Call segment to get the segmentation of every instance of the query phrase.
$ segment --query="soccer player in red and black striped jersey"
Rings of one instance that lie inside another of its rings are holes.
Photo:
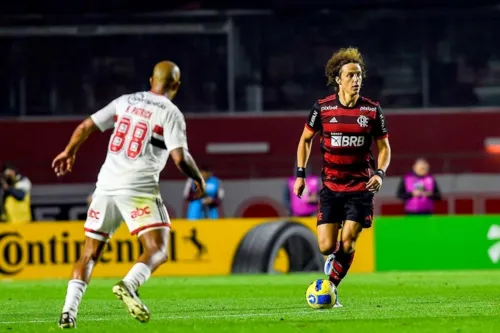
[[[320,251],[328,257],[325,263],[325,273],[333,283],[337,286],[345,276],[354,258],[355,244],[363,228],[370,228],[372,223],[374,195],[381,187],[385,174],[390,162],[391,152],[385,118],[379,104],[361,96],[360,91],[365,73],[363,58],[357,48],[348,48],[337,51],[327,63],[325,73],[328,79],[328,84],[334,86],[335,93],[314,103],[301,137],[297,152],[297,177],[294,188],[295,194],[300,197],[305,187],[305,171],[314,137],[319,134],[323,160],[322,179],[324,184],[321,190],[317,219],[318,240]],[[371,152],[371,147],[373,138],[378,146],[378,160],[376,165]],[[342,306],[337,302],[336,307]]]

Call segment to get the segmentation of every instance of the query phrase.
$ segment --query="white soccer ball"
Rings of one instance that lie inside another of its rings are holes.
[[[306,294],[306,300],[309,306],[315,309],[328,309],[333,307],[337,300],[337,292],[336,288],[334,284],[328,280],[319,279],[311,283],[307,289]]]

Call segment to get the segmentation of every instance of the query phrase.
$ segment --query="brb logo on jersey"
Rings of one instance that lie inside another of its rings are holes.
[[[99,220],[100,218],[100,212],[96,211],[92,209],[90,209],[88,213],[88,218],[90,219]]]
[[[151,211],[149,206],[147,206],[143,208],[137,208],[131,212],[131,218],[134,219],[136,218],[145,216],[151,214]]]
[[[360,147],[364,145],[365,143],[365,137],[363,136],[357,136],[343,135],[339,133],[333,133],[331,136],[331,146],[334,147]]]

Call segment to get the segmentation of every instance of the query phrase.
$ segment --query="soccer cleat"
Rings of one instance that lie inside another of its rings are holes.
[[[325,275],[330,276],[333,270],[333,264],[335,259],[335,255],[334,254],[330,254],[327,258],[324,265],[324,271]]]
[[[62,329],[76,328],[76,319],[68,312],[63,312],[60,317],[59,322],[59,327]]]
[[[138,298],[138,293],[133,291],[122,281],[121,281],[114,286],[113,287],[113,292],[117,298],[123,301],[132,317],[144,323],[150,321],[150,313],[148,309],[144,303]]]
[[[338,294],[338,290],[335,288],[336,301],[333,307],[336,308],[337,308],[344,307],[342,306],[344,305],[340,304]]]

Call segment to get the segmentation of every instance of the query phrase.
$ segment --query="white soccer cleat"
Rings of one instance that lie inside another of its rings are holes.
[[[335,288],[336,301],[333,307],[335,308],[339,308],[344,307],[342,306],[344,305],[340,304],[338,294],[338,290]]]
[[[114,286],[113,287],[113,292],[117,298],[123,301],[132,317],[144,323],[150,321],[150,313],[148,309],[144,303],[140,300],[136,292],[132,291],[123,281],[121,281]]]
[[[335,255],[334,254],[330,254],[326,259],[324,266],[324,271],[325,275],[330,276],[333,270],[333,264],[335,259]]]

